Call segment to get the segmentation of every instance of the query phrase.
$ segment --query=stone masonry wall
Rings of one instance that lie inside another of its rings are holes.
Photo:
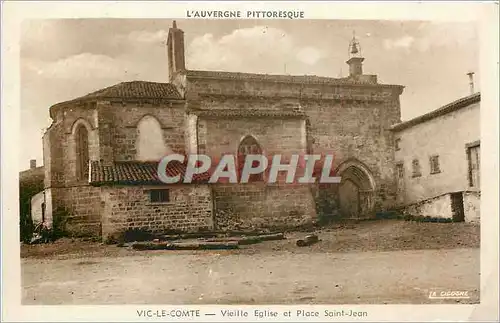
[[[117,187],[102,187],[101,204],[103,239],[115,238],[122,233],[129,229],[140,229],[155,233],[159,233],[171,231],[196,232],[194,231],[213,229],[213,207],[210,188],[206,185],[178,185],[149,187],[141,186]],[[169,188],[170,202],[164,203],[150,203],[149,191],[151,188],[158,189]]]
[[[392,134],[387,128],[400,117],[395,111],[399,102],[389,101],[384,103],[376,102],[355,102],[347,103],[323,101],[323,102],[308,101],[304,103],[304,108],[310,118],[311,125],[312,149],[313,153],[332,153],[334,157],[334,169],[346,160],[355,159],[366,165],[371,172],[376,182],[375,193],[375,209],[391,208],[395,203],[396,193],[396,186],[394,174],[394,151]]]
[[[267,118],[230,118],[232,119],[219,118],[203,119],[200,117],[198,124],[199,129],[198,136],[198,141],[200,153],[204,153],[214,158],[220,157],[223,154],[236,154],[240,143],[243,138],[248,135],[255,137],[262,149],[264,155],[271,156],[275,154],[300,153],[306,153],[306,148],[302,138],[305,134],[302,128],[305,121],[297,118],[291,119]]]
[[[273,110],[287,104],[297,105],[305,112],[308,118],[310,132],[306,140],[311,146],[311,153],[334,153],[334,168],[349,159],[355,158],[368,166],[376,182],[374,204],[376,210],[394,207],[397,190],[397,186],[394,174],[394,146],[393,133],[389,130],[390,126],[400,121],[400,108],[399,97],[403,87],[389,85],[373,84],[350,84],[344,80],[340,80],[309,77],[269,76],[255,76],[235,73],[228,77],[225,73],[209,72],[197,72],[197,76],[188,74],[186,82],[188,106],[197,106],[204,109],[226,108],[230,104],[233,108]],[[293,140],[298,140],[298,126],[285,123],[280,130],[291,126]],[[277,139],[271,145],[267,145],[267,150],[279,150],[285,141]],[[230,146],[235,132],[224,138],[218,138],[222,145]],[[253,125],[241,124],[240,132],[244,132]],[[200,137],[204,130],[200,129]],[[262,104],[257,101],[270,103]],[[211,130],[207,130],[208,137]]]
[[[54,227],[71,235],[80,236],[100,236],[99,189],[88,186],[86,179],[77,182],[76,173],[77,157],[75,136],[74,132],[77,126],[82,125],[88,130],[89,160],[100,160],[99,141],[99,133],[97,111],[94,104],[76,104],[65,107],[61,107],[53,111],[53,123],[44,135],[43,141],[44,145],[44,153],[46,200],[46,217],[52,217]]]
[[[106,118],[108,123],[112,129],[110,133],[111,140],[109,141],[112,146],[113,158],[116,161],[134,160],[136,156],[137,125],[142,118],[147,115],[155,117],[159,122],[163,131],[164,141],[174,152],[185,153],[184,125],[185,117],[183,104],[171,104],[129,103],[125,104],[117,103],[101,102],[99,105],[100,109],[107,111],[106,115],[102,114],[102,118]]]
[[[76,178],[77,156],[76,149],[75,130],[77,126],[83,125],[88,129],[89,160],[100,160],[99,143],[99,132],[97,120],[97,112],[94,105],[76,105],[67,107],[62,109],[56,114],[54,122],[44,135],[44,165],[46,165],[45,187],[65,187],[82,184],[82,182],[77,182]]]
[[[101,236],[100,194],[100,188],[89,186],[74,186],[65,188],[51,188],[51,201],[53,213],[52,213],[54,225],[62,229],[68,234],[76,236]]]
[[[309,186],[305,185],[285,185],[281,186],[262,183],[249,183],[247,184],[217,184],[213,186],[215,209],[215,228],[218,230],[224,230],[249,231],[267,228],[291,228],[301,225],[314,222],[316,219],[314,200]]]
[[[89,132],[89,160],[100,160],[106,162],[112,162],[116,160],[134,160],[136,152],[135,140],[137,135],[137,124],[143,116],[151,115],[157,118],[161,125],[164,135],[165,143],[178,152],[184,152],[184,113],[183,104],[148,104],[134,103],[128,104],[105,102],[99,102],[95,104],[78,104],[57,108],[52,115],[54,119],[53,123],[44,136],[44,165],[47,165],[45,172],[45,188],[51,188],[51,209],[47,211],[49,215],[53,214],[62,227],[71,234],[86,235],[100,235],[99,188],[89,187],[86,180],[76,181],[76,170],[77,158],[74,133],[75,125],[84,124]]]
[[[53,186],[57,186],[61,181],[62,177],[62,150],[60,145],[53,144],[60,138],[62,139],[62,136],[57,135],[63,132],[56,128],[61,128],[61,124],[52,124],[50,128],[45,132],[42,139],[43,143],[43,148],[44,180],[44,188],[49,188]]]

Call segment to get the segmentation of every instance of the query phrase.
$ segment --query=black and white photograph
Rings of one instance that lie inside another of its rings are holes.
[[[484,126],[484,109],[495,109],[487,80],[481,36],[484,30],[479,20],[401,19],[312,19],[302,7],[227,6],[210,11],[192,1],[177,18],[63,17],[22,19],[18,27],[18,103],[19,133],[2,133],[2,157],[5,153],[6,135],[18,152],[9,167],[19,177],[7,187],[3,180],[2,191],[18,191],[18,203],[11,200],[9,215],[16,223],[18,249],[8,253],[20,261],[20,306],[27,311],[35,306],[135,305],[129,319],[197,320],[218,319],[236,321],[373,320],[367,305],[432,305],[479,306],[484,300],[482,277],[485,230],[498,241],[498,231],[484,222],[498,217],[498,205],[488,208],[480,195],[498,191],[498,156],[487,148],[498,136],[497,119],[490,127]],[[200,314],[195,306],[218,305]],[[151,306],[173,306],[159,314]],[[498,304],[489,315],[498,318]],[[488,261],[497,261],[499,255],[491,253]],[[498,252],[498,246],[488,245],[489,252]]]

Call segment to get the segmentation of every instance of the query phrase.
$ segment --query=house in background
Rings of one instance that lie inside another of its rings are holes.
[[[459,99],[431,112],[410,120],[397,124],[392,127],[395,137],[395,149],[396,173],[398,188],[397,203],[408,213],[414,215],[447,218],[457,221],[479,222],[480,212],[480,93],[474,93],[471,76],[471,95]]]
[[[20,211],[20,227],[21,231],[20,234],[22,240],[31,239],[31,230],[33,226],[43,221],[44,219],[44,178],[45,175],[43,166],[37,167],[36,160],[30,160],[30,168],[19,173],[19,189]]]

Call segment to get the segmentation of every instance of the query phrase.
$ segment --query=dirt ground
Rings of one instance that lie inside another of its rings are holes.
[[[298,248],[295,244],[296,238],[303,237],[305,233],[286,233],[287,240],[268,241],[234,250],[206,251],[139,251],[87,241],[64,239],[45,245],[23,245],[21,249],[22,268],[23,304],[275,304],[298,303],[330,304],[351,303],[425,303],[454,302],[477,303],[479,299],[479,226],[463,223],[426,223],[386,220],[361,222],[356,224],[336,225],[316,231],[321,241],[313,246]],[[472,298],[464,300],[429,300],[428,293],[435,290],[467,291]]]

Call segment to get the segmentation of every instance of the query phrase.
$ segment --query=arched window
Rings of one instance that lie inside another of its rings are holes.
[[[170,149],[165,143],[163,135],[163,130],[160,123],[154,116],[146,115],[141,119],[137,125],[136,154],[136,160],[147,161],[157,161],[172,151]]]
[[[245,159],[247,155],[258,155],[262,154],[262,149],[255,138],[252,136],[246,136],[240,143],[238,150],[238,173],[240,177],[245,163]],[[263,173],[258,174],[252,174],[249,178],[249,182],[263,181]],[[258,166],[259,161],[254,161],[253,167]]]
[[[89,157],[88,136],[88,130],[84,125],[80,124],[77,128],[75,133],[76,149],[76,175],[78,180],[83,180],[88,178]]]

